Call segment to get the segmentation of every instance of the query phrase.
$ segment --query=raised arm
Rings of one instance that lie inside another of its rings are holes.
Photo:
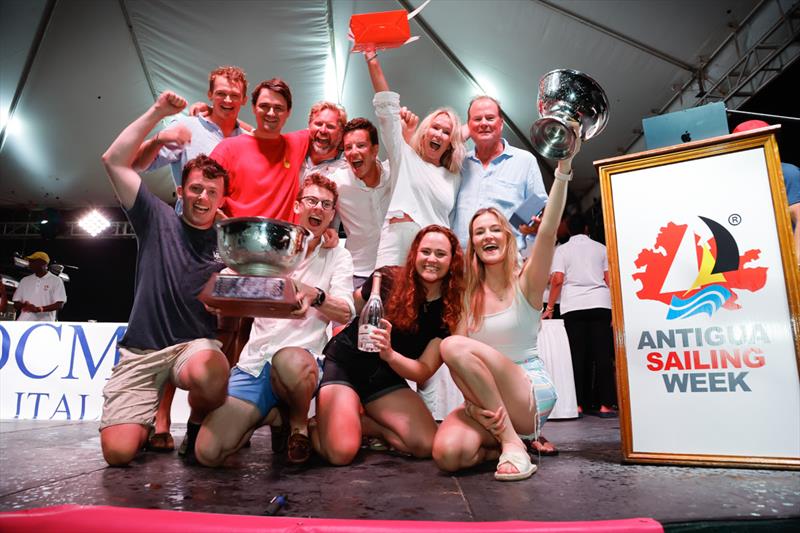
[[[388,83],[386,80],[379,62],[377,51],[364,51],[364,56],[366,61],[373,88],[376,93],[390,90]]]
[[[166,91],[159,96],[157,100],[145,113],[124,129],[102,156],[102,160],[117,197],[125,209],[132,209],[141,184],[141,178],[133,168],[133,163],[139,148],[146,136],[155,126],[159,120],[179,112],[186,106],[186,100],[172,92]]]
[[[548,281],[555,245],[557,233],[566,202],[568,183],[572,178],[572,160],[580,148],[580,139],[577,149],[571,158],[559,161],[555,174],[555,179],[548,198],[531,255],[523,268],[520,280],[520,286],[528,301],[536,309],[542,309],[542,296]]]

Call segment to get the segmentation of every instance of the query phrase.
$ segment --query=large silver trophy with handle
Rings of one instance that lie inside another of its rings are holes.
[[[289,277],[305,256],[311,233],[301,226],[277,220],[260,217],[242,217],[225,219],[216,223],[219,253],[224,263],[237,272],[230,274],[213,274],[200,294],[199,299],[211,307],[216,308],[225,316],[245,316],[290,318],[298,305],[294,283]]]
[[[557,160],[566,159],[572,156],[575,150],[577,140],[575,131],[569,122],[577,123],[581,140],[585,141],[599,134],[604,128],[608,120],[609,105],[606,95],[598,83],[590,77],[578,71],[566,69],[558,69],[547,73],[540,79],[537,106],[540,117],[531,127],[531,140],[535,149],[546,158]]]

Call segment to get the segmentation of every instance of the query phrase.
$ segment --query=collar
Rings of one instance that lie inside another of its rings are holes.
[[[211,129],[217,132],[222,133],[221,128],[214,122],[205,116],[201,115],[197,115],[197,117],[201,122],[202,125],[208,129]],[[240,123],[237,118],[235,127],[233,132],[239,131],[238,135],[245,132],[241,128]]]
[[[505,138],[501,138],[501,142],[503,143],[503,150],[500,154],[490,161],[490,165],[498,164],[505,160],[510,158],[514,155],[509,149],[510,146]],[[476,150],[473,148],[467,155],[467,159],[482,165],[482,162],[477,158],[476,154]]]

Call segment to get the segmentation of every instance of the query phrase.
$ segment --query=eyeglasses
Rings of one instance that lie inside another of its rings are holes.
[[[322,200],[314,196],[306,196],[301,198],[301,201],[305,203],[309,208],[313,208],[317,206],[317,205],[321,205],[322,209],[326,211],[331,211],[334,207],[334,202],[330,200]]]

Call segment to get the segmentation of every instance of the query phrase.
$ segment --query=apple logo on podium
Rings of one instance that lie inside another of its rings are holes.
[[[693,139],[691,139],[691,134],[690,134],[687,129],[681,136],[681,139],[683,143],[689,142]]]

